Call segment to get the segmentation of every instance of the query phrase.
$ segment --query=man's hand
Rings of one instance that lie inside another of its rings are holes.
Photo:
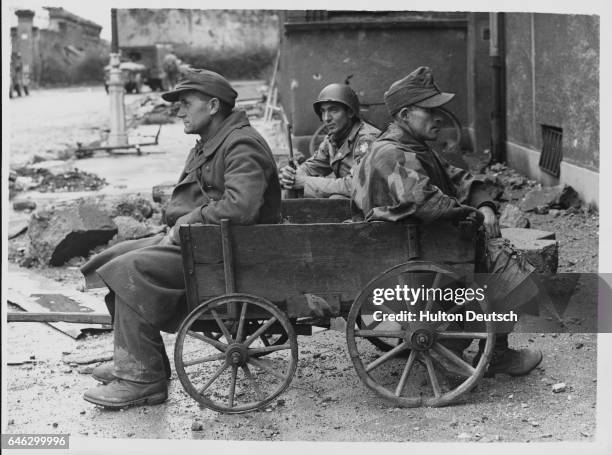
[[[282,187],[286,189],[303,189],[305,184],[303,176],[296,173],[296,171],[291,165],[287,165],[280,170],[279,179]]]
[[[178,237],[178,230],[173,226],[162,239],[158,245],[164,246],[165,245],[178,245],[179,243],[176,237]]]
[[[483,214],[478,210],[470,206],[466,205],[460,205],[449,210],[443,218],[450,219],[454,221],[461,221],[466,219],[470,217],[482,223],[483,218]]]
[[[491,207],[487,206],[482,206],[477,210],[484,215],[484,219],[483,224],[485,228],[488,238],[496,238],[501,237],[501,233],[498,221],[496,215],[494,211]]]

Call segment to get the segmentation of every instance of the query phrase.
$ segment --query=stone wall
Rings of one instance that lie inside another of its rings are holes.
[[[599,170],[599,20],[598,16],[550,14],[515,13],[506,15],[507,136],[509,142],[540,152],[542,146],[541,124],[563,128],[563,161],[594,171]]]
[[[149,46],[158,43],[172,43],[176,51],[181,52],[190,48],[238,55],[262,49],[275,51],[278,47],[279,37],[278,15],[274,12],[265,10],[217,10],[175,9],[117,9],[117,18],[120,47]]]

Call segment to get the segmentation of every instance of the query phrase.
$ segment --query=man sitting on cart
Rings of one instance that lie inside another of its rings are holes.
[[[326,126],[327,135],[314,154],[295,169],[291,163],[280,170],[280,180],[283,187],[287,189],[302,190],[305,198],[351,198],[352,170],[356,162],[369,152],[371,144],[380,133],[378,129],[360,119],[359,112],[359,101],[357,95],[348,85],[335,83],[327,86],[321,91],[313,106],[316,113]]]
[[[112,408],[161,403],[167,399],[167,383],[171,370],[160,331],[174,332],[186,314],[185,287],[178,228],[182,224],[219,224],[223,218],[234,224],[277,223],[280,218],[280,188],[275,161],[267,143],[250,124],[244,112],[233,110],[237,93],[224,77],[211,71],[194,69],[186,72],[173,91],[161,95],[165,100],[179,103],[178,117],[183,120],[185,133],[200,135],[199,140],[190,152],[165,214],[168,232],[151,238],[122,242],[94,257],[81,268],[89,287],[104,285],[110,289],[105,301],[113,318],[114,336],[114,361],[95,368],[91,376],[104,384],[85,392],[84,399],[97,405]]]
[[[393,121],[389,127],[374,143],[371,151],[356,168],[353,185],[353,200],[368,221],[400,221],[412,216],[426,223],[444,219],[460,219],[470,216],[482,219],[488,239],[494,239],[501,236],[496,213],[496,206],[480,181],[466,171],[451,165],[433,151],[426,141],[435,141],[440,131],[442,117],[436,113],[436,109],[452,100],[454,94],[441,92],[434,82],[431,68],[421,67],[393,84],[384,95],[385,103]],[[515,376],[526,375],[539,364],[542,358],[541,351],[530,349],[515,350],[508,347],[508,334],[499,334],[496,339],[494,352],[487,374],[504,373]],[[526,276],[535,269],[523,261],[520,266]],[[489,241],[489,252],[493,242]]]

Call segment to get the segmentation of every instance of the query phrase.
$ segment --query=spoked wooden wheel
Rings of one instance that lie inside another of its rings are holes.
[[[202,405],[220,412],[237,413],[258,409],[269,403],[289,386],[297,366],[297,340],[293,327],[285,314],[267,300],[246,294],[227,294],[210,300],[200,305],[189,314],[179,329],[175,345],[175,365],[178,376],[185,390]],[[203,321],[215,323],[219,332],[207,331],[203,333],[198,331],[196,326]],[[218,339],[210,338],[210,333],[221,333]],[[268,340],[277,340],[273,345]]]
[[[284,344],[288,341],[288,337],[286,333],[263,333],[258,337],[264,346],[279,346]],[[255,320],[249,320],[246,324],[246,333],[250,335],[250,334],[254,333],[262,326],[265,321]],[[202,334],[217,341],[223,336],[223,332],[211,331],[204,331]],[[255,357],[261,357],[267,353],[261,353],[259,354],[254,354]],[[234,321],[234,331],[239,321]],[[231,325],[228,330],[232,330]]]
[[[472,289],[469,295],[475,294],[477,287],[463,279],[450,269],[429,262],[413,261],[392,268],[372,280],[361,292],[352,305],[347,320],[347,341],[349,353],[357,374],[367,386],[395,404],[408,407],[427,406],[441,406],[452,403],[462,394],[473,388],[484,373],[493,352],[495,336],[493,322],[465,322],[465,312],[472,311],[476,314],[486,313],[489,307],[486,297],[480,300],[474,298],[468,303],[465,298],[465,289]],[[475,340],[485,340],[485,346],[477,365],[473,366],[463,358],[462,352]],[[387,352],[377,351],[366,341],[371,338],[386,341],[391,348]],[[421,289],[421,297],[415,299],[406,289]],[[387,291],[386,299],[383,293],[389,288],[394,291]],[[439,291],[426,293],[430,289]]]

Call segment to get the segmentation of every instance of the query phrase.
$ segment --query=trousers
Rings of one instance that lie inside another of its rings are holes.
[[[170,370],[170,364],[159,329],[148,322],[120,297],[115,296],[114,319],[114,374],[116,378],[142,383],[150,383],[165,380]]]

